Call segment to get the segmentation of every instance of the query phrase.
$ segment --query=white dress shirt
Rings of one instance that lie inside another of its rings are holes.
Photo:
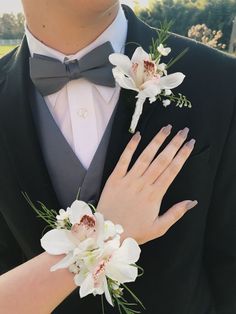
[[[49,109],[53,117],[65,138],[85,168],[88,169],[102,137],[119,97],[120,88],[117,84],[115,88],[100,86],[92,83],[82,78],[71,81],[59,91],[44,98]],[[75,54],[67,56],[47,46],[34,37],[26,27],[26,35],[31,56],[35,53],[52,57],[61,61],[79,59],[92,50],[107,41],[110,41],[115,52],[124,52],[124,46],[126,41],[128,24],[121,6],[115,19],[112,23],[97,39]]]

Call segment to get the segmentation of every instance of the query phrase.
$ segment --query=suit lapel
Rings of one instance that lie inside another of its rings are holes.
[[[32,200],[39,200],[46,203],[49,206],[58,206],[58,202],[50,181],[42,156],[33,120],[29,98],[30,92],[33,88],[29,76],[28,62],[29,54],[26,38],[24,38],[22,44],[12,57],[7,68],[1,94],[1,118],[2,132],[5,148],[8,152],[10,165],[17,177],[20,191],[28,193]]]

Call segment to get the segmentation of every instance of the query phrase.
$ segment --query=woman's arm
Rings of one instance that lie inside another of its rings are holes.
[[[52,256],[46,253],[44,253],[4,274],[0,278],[0,312],[6,314],[11,314],[15,313],[20,314],[50,314],[76,287],[73,280],[73,274],[66,269],[60,270],[53,272],[50,271],[51,266],[61,260],[63,256]]]

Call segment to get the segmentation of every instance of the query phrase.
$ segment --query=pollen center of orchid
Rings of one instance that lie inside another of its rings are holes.
[[[144,71],[149,73],[150,74],[154,75],[156,71],[155,70],[155,66],[154,62],[148,60],[144,60]]]
[[[85,215],[81,218],[80,225],[83,225],[89,228],[94,228],[95,226],[95,219],[92,217],[88,215]]]

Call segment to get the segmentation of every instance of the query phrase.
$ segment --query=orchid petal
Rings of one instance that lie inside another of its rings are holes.
[[[94,215],[96,219],[96,232],[95,236],[97,243],[98,247],[101,247],[103,245],[104,239],[104,218],[102,214],[98,212],[97,211]]]
[[[85,215],[92,216],[92,212],[88,204],[82,201],[79,201],[77,200],[73,202],[70,208],[69,215],[69,219],[72,225],[77,224],[75,223],[80,223],[81,218]]]
[[[113,238],[116,234],[116,228],[114,224],[112,224],[114,223],[108,220],[106,220],[104,224],[104,240],[106,240],[110,238]]]
[[[120,282],[118,283],[132,282],[136,279],[138,274],[138,270],[137,267],[121,262],[117,263],[112,262],[108,262],[107,266],[106,267],[106,275],[113,280]]]
[[[120,247],[120,236],[118,235],[116,235],[113,239],[108,241],[104,243],[104,250],[103,254],[106,256],[112,255],[113,253],[113,252],[117,251]]]
[[[81,298],[82,298],[92,293],[93,293],[94,289],[94,282],[93,277],[91,273],[88,273],[88,274],[85,279],[81,284],[79,293]],[[75,277],[77,277],[76,275]]]
[[[87,276],[88,275],[88,271],[84,271],[83,269],[81,270],[80,271],[80,272],[74,276],[74,281],[76,285],[77,286],[81,286],[83,282]]]
[[[120,248],[113,253],[109,261],[106,266],[106,275],[110,278],[121,283],[134,281],[136,278],[138,273],[137,268],[129,264],[134,264],[139,258],[141,250],[140,249],[137,243],[134,239],[130,238],[126,238],[123,242]]]
[[[134,63],[139,63],[144,61],[145,60],[150,60],[150,57],[148,53],[144,51],[142,47],[137,47],[136,50],[135,50],[131,60],[133,64]]]
[[[160,81],[159,77],[158,79],[155,79],[147,81],[142,85],[142,89],[139,94],[138,97],[149,98],[153,98],[162,92],[158,84],[159,80]]]
[[[52,255],[54,255],[67,254],[67,253],[75,248],[75,244],[70,240],[70,232],[69,230],[57,229],[53,229],[46,233],[41,239],[41,245],[46,252]]]
[[[77,247],[75,251],[77,255],[78,254],[80,253],[78,252],[83,252],[87,251],[92,250],[96,247],[97,243],[96,244],[96,239],[90,237],[77,244]]]
[[[51,270],[52,272],[57,270],[67,268],[74,262],[74,258],[72,253],[70,253],[67,255],[57,263],[50,268],[50,272]]]
[[[126,77],[117,67],[112,69],[113,74],[117,82],[120,86],[121,87],[126,89],[130,89],[135,91],[139,91],[134,81],[131,77]]]
[[[118,53],[114,53],[109,56],[109,61],[114,65],[118,67],[120,71],[129,76],[130,74],[130,70],[132,66],[132,62],[131,61],[127,55],[125,55]]]
[[[165,76],[161,77],[159,83],[159,87],[162,89],[168,89],[170,90],[177,87],[178,86],[182,83],[185,77],[185,75],[184,74],[180,72],[178,72]]]
[[[132,238],[126,238],[123,242],[119,249],[116,251],[114,253],[112,258],[113,258],[119,261],[124,261],[129,264],[133,264],[138,261],[138,260],[140,256],[141,250],[137,242]]]

